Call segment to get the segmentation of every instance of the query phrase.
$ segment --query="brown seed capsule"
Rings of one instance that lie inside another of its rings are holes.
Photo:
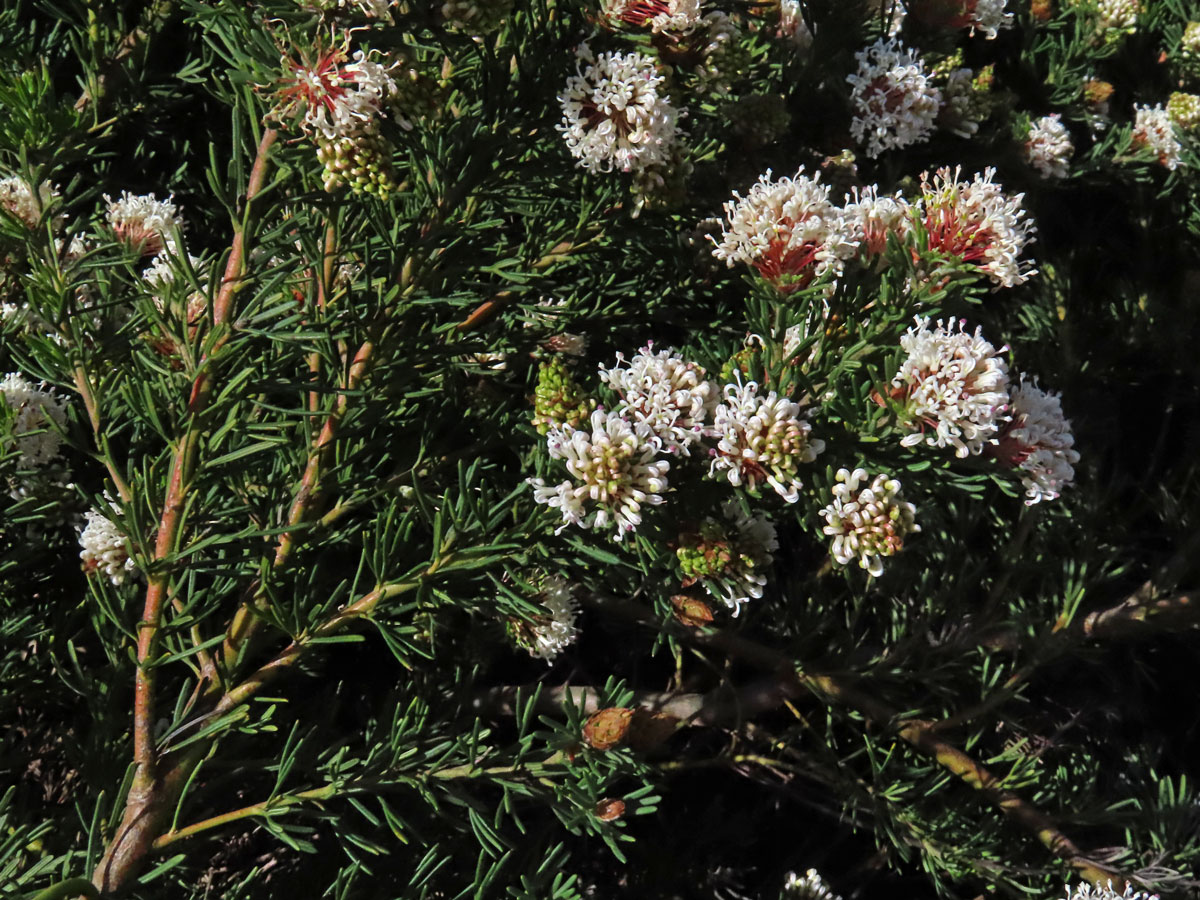
[[[601,710],[589,717],[583,729],[583,736],[586,743],[593,748],[599,750],[607,750],[619,746],[624,740],[629,729],[635,711],[627,708],[614,707]]]
[[[1114,86],[1110,83],[1104,81],[1092,79],[1084,83],[1083,88],[1084,99],[1089,105],[1096,106],[1106,103],[1114,91]]]
[[[626,806],[622,800],[613,798],[606,798],[598,803],[595,809],[595,816],[602,821],[611,821],[620,817],[624,814]]]
[[[1048,21],[1052,16],[1053,12],[1051,0],[1031,0],[1030,9],[1031,16],[1036,20],[1042,22]]]
[[[670,597],[674,612],[675,618],[683,625],[694,628],[710,624],[714,618],[711,609],[704,601],[686,594],[681,594]]]

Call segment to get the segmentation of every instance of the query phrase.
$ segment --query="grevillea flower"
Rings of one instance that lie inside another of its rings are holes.
[[[842,211],[829,201],[829,187],[819,183],[819,172],[809,179],[800,168],[795,177],[772,181],[769,169],[743,198],[735,192],[733,200],[724,204],[727,221],[719,243],[714,239],[713,255],[731,267],[739,262],[750,266],[779,290],[789,292],[808,286],[816,277],[828,273],[838,276],[842,273],[845,261],[855,253],[857,245]]]
[[[1074,146],[1066,126],[1062,124],[1058,114],[1053,114],[1041,118],[1033,122],[1024,149],[1026,160],[1046,178],[1065,178],[1069,172],[1069,161],[1074,152]]]
[[[814,461],[826,446],[822,440],[810,438],[811,424],[800,417],[800,405],[771,391],[765,398],[758,395],[758,386],[755,382],[725,385],[723,402],[716,407],[710,435],[718,439],[717,447],[711,450],[710,477],[725,477],[733,485],[755,491],[765,482],[789,504],[799,500],[799,465]]]
[[[509,624],[510,632],[516,641],[534,657],[543,659],[549,664],[568,646],[576,640],[578,635],[577,621],[579,609],[577,601],[573,597],[569,583],[563,577],[546,575],[534,580],[540,589],[536,598],[545,609],[545,614],[534,618],[531,622],[511,620]]]
[[[677,112],[665,94],[664,81],[652,57],[636,52],[627,54],[607,53],[594,56],[585,43],[576,50],[578,74],[570,77],[565,88],[558,98],[563,111],[563,120],[557,127],[580,166],[590,171],[610,171],[615,168],[627,173],[668,163],[676,135]]]
[[[933,131],[942,100],[940,92],[932,83],[919,56],[895,39],[879,39],[872,45],[856,53],[859,69],[845,79],[852,85],[851,102],[854,112],[850,132],[860,144],[865,143],[867,156],[876,157],[886,149],[904,147],[927,139]]]
[[[1171,170],[1178,168],[1182,147],[1174,131],[1174,126],[1166,109],[1160,104],[1153,107],[1145,106],[1135,106],[1135,121],[1132,138],[1132,144],[1135,149],[1148,149],[1157,155],[1160,164]]]
[[[940,319],[935,330],[929,330],[929,319],[917,317],[915,329],[910,327],[900,341],[908,356],[891,383],[891,395],[903,405],[906,422],[918,430],[902,439],[902,446],[913,446],[922,442],[934,447],[953,446],[959,458],[981,453],[987,443],[995,444],[998,431],[1008,421],[1009,381],[1007,365],[990,343],[983,339],[980,327],[973,334],[965,332],[962,320],[947,328]]]
[[[1000,434],[997,446],[991,452],[1007,465],[1018,469],[1022,482],[1026,489],[1027,505],[1058,498],[1063,487],[1074,481],[1074,466],[1079,460],[1079,453],[1073,449],[1074,441],[1069,421],[1064,417],[1059,395],[1043,391],[1035,383],[1022,384],[1011,391],[1011,421]]]
[[[155,194],[136,195],[124,191],[120,198],[114,201],[107,195],[103,195],[107,205],[106,217],[109,225],[120,240],[132,249],[139,251],[144,255],[155,255],[174,245],[173,232],[183,229],[184,223],[172,199],[159,201]]]
[[[879,255],[885,250],[889,233],[901,238],[912,229],[912,206],[899,194],[880,197],[876,184],[861,189],[855,188],[843,208],[847,232],[858,245],[861,251],[869,255]]]
[[[1158,895],[1136,890],[1131,883],[1126,882],[1123,892],[1115,891],[1110,879],[1106,887],[1096,884],[1081,883],[1073,888],[1069,885],[1066,886],[1066,900],[1159,900]]]
[[[19,465],[24,468],[45,467],[59,455],[63,441],[60,430],[66,423],[66,405],[57,394],[31,382],[18,373],[8,373],[0,383],[0,398],[16,415],[11,427],[11,442],[6,449],[14,448],[20,455]]]
[[[618,23],[640,28],[648,27],[655,33],[666,31],[687,31],[700,22],[701,16],[699,0],[604,0],[602,9],[605,19],[614,25]]]
[[[353,59],[348,62],[346,45],[322,52],[313,62],[302,58],[298,63],[284,56],[282,63],[286,74],[278,93],[280,100],[280,114],[303,113],[303,128],[314,128],[326,141],[370,131],[385,105],[397,91],[397,86],[390,73],[396,64],[386,66],[374,61],[362,50],[356,51]]]
[[[40,184],[36,196],[28,183],[18,176],[14,176],[0,180],[0,207],[32,229],[37,227],[45,208],[59,195],[53,186],[46,182]]]
[[[842,900],[821,877],[817,870],[809,868],[802,877],[793,872],[789,872],[786,877],[784,887],[784,896],[792,900]]]
[[[600,366],[600,379],[621,396],[622,403],[617,412],[637,423],[644,423],[659,440],[664,451],[690,456],[690,447],[702,438],[706,418],[718,401],[719,388],[705,379],[706,371],[695,363],[685,361],[671,350],[652,352],[652,344],[648,345],[626,363],[622,354],[617,354],[618,363],[611,368]]]
[[[747,516],[736,501],[729,501],[721,506],[725,521],[708,518],[695,531],[680,535],[676,554],[680,569],[684,576],[683,587],[687,588],[698,582],[703,585],[708,594],[724,603],[737,616],[743,603],[762,597],[767,580],[767,571],[774,561],[772,554],[779,548],[774,526],[766,516],[758,513]]]
[[[1036,232],[1022,207],[1023,193],[1008,197],[992,179],[996,170],[990,167],[969,182],[959,182],[960,169],[941,168],[930,182],[926,173],[922,175],[920,209],[930,248],[979,266],[996,285],[1008,287],[1020,284],[1036,273],[1030,261],[1017,259]]]
[[[913,16],[929,27],[952,29],[969,28],[972,35],[979,30],[989,39],[994,39],[1000,29],[1010,27],[1014,19],[1013,14],[1006,11],[1006,0],[909,0]]]
[[[120,586],[131,573],[136,573],[136,566],[127,549],[125,537],[114,522],[98,511],[94,509],[84,513],[87,523],[79,535],[79,543],[82,548],[80,555],[85,570],[89,573],[98,572],[108,577],[112,584]]]
[[[571,524],[599,530],[614,524],[616,530],[613,539],[619,541],[641,523],[642,504],[657,505],[663,502],[662,494],[668,489],[667,473],[670,462],[654,459],[661,448],[660,441],[645,423],[631,423],[619,414],[598,409],[591,414],[590,429],[576,429],[568,425],[551,428],[547,435],[547,447],[551,458],[562,460],[573,479],[548,487],[542,479],[532,479],[535,501],[560,510],[564,522],[559,531]]]
[[[901,549],[906,535],[921,530],[915,522],[915,505],[902,499],[900,482],[883,474],[876,475],[873,480],[867,471],[860,468],[852,471],[842,468],[836,474],[837,483],[833,488],[834,500],[819,513],[828,522],[823,528],[824,533],[832,537],[831,555],[842,566],[856,560],[860,567],[877,577],[883,573],[883,557],[892,556]]]

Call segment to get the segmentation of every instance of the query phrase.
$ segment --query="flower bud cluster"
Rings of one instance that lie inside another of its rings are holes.
[[[831,554],[840,565],[847,565],[853,561],[876,578],[882,574],[884,557],[890,557],[902,549],[906,535],[921,530],[915,521],[916,506],[902,499],[900,481],[880,473],[872,479],[866,470],[859,468],[852,472],[842,467],[836,474],[837,483],[833,488],[833,501],[819,512],[827,522],[822,531],[833,538]]]

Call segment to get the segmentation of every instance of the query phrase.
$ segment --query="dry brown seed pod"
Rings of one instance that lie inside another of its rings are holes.
[[[626,806],[623,800],[612,798],[607,798],[602,800],[596,805],[595,812],[596,817],[602,821],[611,821],[620,817],[624,814]]]
[[[674,611],[675,618],[683,625],[694,628],[710,624],[714,618],[711,608],[704,601],[686,594],[678,594],[670,598]]]
[[[583,730],[583,736],[586,743],[593,748],[599,750],[608,750],[618,746],[624,741],[634,715],[634,709],[615,707],[600,710],[588,718]]]

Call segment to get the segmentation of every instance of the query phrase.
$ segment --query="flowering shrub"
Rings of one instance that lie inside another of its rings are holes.
[[[305,0],[67,3],[0,6],[0,518],[0,821],[0,895],[31,898],[722,897],[1026,896],[1139,900],[1187,893],[1199,854],[1195,720],[1199,376],[1194,350],[1200,251],[1200,22],[1177,0],[880,0],[729,3],[688,0]]]

